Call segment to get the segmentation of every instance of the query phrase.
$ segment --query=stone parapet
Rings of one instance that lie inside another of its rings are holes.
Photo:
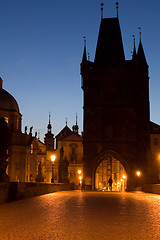
[[[9,183],[0,183],[0,203],[3,203],[28,198],[41,195],[55,192],[60,191],[67,191],[72,190],[74,189],[74,185],[69,183],[37,183],[17,182],[11,182]]]
[[[148,184],[144,185],[142,190],[145,192],[150,193],[156,194],[160,194],[160,184]]]

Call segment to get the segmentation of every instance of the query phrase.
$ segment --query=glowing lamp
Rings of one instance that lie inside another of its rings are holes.
[[[55,155],[51,155],[51,160],[54,164],[54,162],[56,158],[56,156]]]
[[[79,180],[81,181],[82,180],[82,176],[79,176]]]
[[[82,171],[80,170],[78,170],[78,174],[81,174]]]
[[[137,171],[136,174],[138,177],[142,174],[141,173],[140,171]]]

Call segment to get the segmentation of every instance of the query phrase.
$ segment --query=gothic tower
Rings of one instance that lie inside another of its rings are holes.
[[[47,128],[48,130],[46,134],[45,135],[44,142],[47,147],[48,150],[53,150],[54,148],[54,134],[52,134],[52,127],[50,121],[50,113],[49,115],[49,122]]]
[[[102,18],[100,26],[94,62],[87,60],[86,51],[86,42],[84,45],[84,50],[81,65],[81,69],[83,96],[83,122],[84,170],[84,179],[86,187],[94,189],[94,185],[95,169],[105,154],[113,155],[119,158],[126,171],[128,179],[128,188],[134,187],[135,183],[135,173],[136,169],[140,169],[143,173],[143,180],[146,181],[146,167],[149,160],[150,143],[149,132],[149,123],[150,119],[149,104],[149,85],[148,68],[140,36],[139,46],[137,52],[134,44],[132,60],[126,60],[125,58],[118,15],[118,13],[116,18]]]

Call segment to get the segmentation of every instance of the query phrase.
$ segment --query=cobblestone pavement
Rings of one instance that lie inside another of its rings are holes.
[[[3,240],[44,240],[48,239],[59,240],[141,240],[160,239],[160,196],[151,194],[137,193],[86,192],[73,191],[71,192],[59,192],[41,196],[0,205],[0,239]]]

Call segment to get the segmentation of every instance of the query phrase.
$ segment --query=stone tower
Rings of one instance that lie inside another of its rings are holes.
[[[98,165],[106,156],[113,156],[119,159],[126,171],[128,179],[128,189],[134,188],[135,182],[135,172],[138,168],[143,174],[143,180],[146,181],[147,166],[150,156],[150,148],[149,125],[150,118],[149,105],[149,85],[148,68],[141,40],[141,34],[137,53],[135,47],[135,42],[133,49],[133,55],[131,60],[126,60],[125,58],[119,22],[118,16],[115,18],[102,18],[100,26],[94,62],[87,60],[86,51],[86,44],[85,42],[83,56],[81,64],[81,69],[83,96],[83,110],[83,124],[84,168],[84,179],[86,188],[94,188],[94,184],[95,172]]]

